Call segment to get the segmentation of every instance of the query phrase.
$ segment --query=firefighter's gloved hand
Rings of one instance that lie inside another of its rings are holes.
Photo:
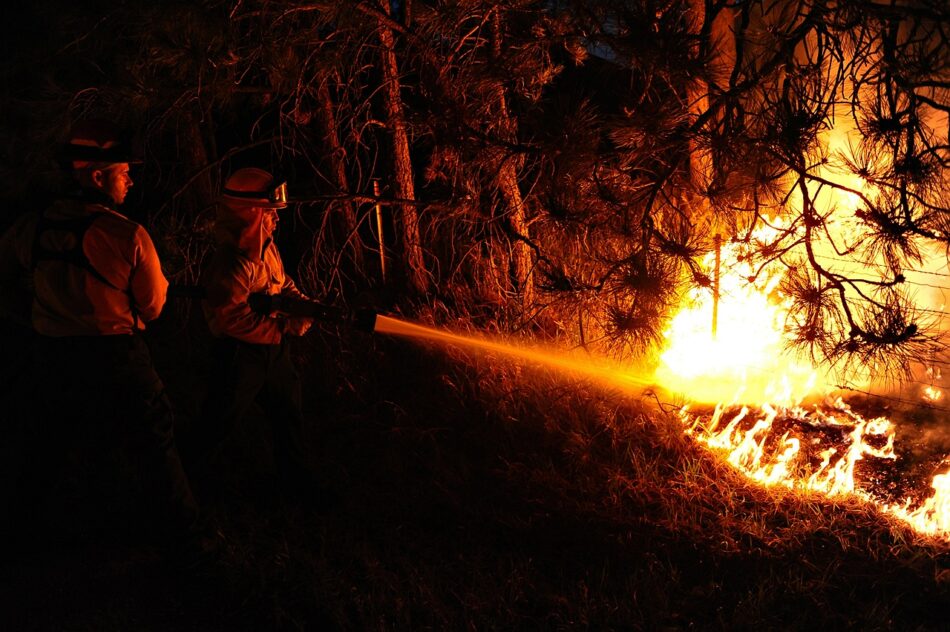
[[[308,331],[312,324],[313,320],[309,318],[299,317],[288,317],[284,323],[284,333],[295,336],[302,336]]]

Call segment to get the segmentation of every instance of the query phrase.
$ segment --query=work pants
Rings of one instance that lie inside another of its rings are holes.
[[[310,482],[311,472],[304,449],[303,424],[300,380],[285,342],[274,345],[246,343],[233,338],[225,337],[214,340],[212,374],[209,380],[209,392],[204,404],[199,426],[192,429],[187,446],[190,457],[206,461],[255,402],[259,404],[271,425],[274,449],[274,458],[278,474],[286,485]]]
[[[198,509],[179,457],[174,436],[174,415],[162,381],[154,370],[149,351],[143,339],[136,335],[115,335],[56,338],[37,336],[33,351],[31,401],[27,432],[26,453],[20,490],[22,502],[27,507],[38,507],[49,487],[62,471],[69,445],[80,437],[125,438],[131,451],[131,461],[138,469],[144,490],[150,526],[158,528],[156,535],[162,545],[171,547],[194,538],[198,530]]]

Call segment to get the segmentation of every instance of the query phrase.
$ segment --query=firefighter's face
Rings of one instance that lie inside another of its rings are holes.
[[[93,173],[93,179],[102,192],[108,195],[119,205],[123,203],[129,190],[133,183],[129,173],[129,165],[126,163],[119,163]]]
[[[271,235],[276,228],[278,221],[278,214],[276,209],[262,209],[263,214],[262,223],[263,230],[266,235]]]

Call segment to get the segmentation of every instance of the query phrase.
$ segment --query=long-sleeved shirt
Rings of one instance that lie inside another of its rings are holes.
[[[158,317],[165,303],[168,283],[162,271],[154,244],[144,228],[104,204],[80,199],[62,199],[40,214],[29,214],[19,219],[0,239],[0,311],[16,320],[28,314],[30,323],[37,333],[50,337],[111,335],[127,335],[144,328],[144,323]]]
[[[286,273],[279,253],[270,236],[263,234],[260,210],[235,211],[224,206],[218,217],[216,230],[218,246],[209,266],[203,275],[202,285],[206,288],[207,298],[203,302],[203,308],[211,333],[217,337],[230,337],[246,342],[260,344],[279,344],[288,319],[274,315],[263,315],[252,310],[248,304],[248,296],[255,293],[282,294],[306,299]]]

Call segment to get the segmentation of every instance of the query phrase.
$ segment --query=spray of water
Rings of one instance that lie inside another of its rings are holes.
[[[631,373],[628,369],[615,365],[596,363],[589,359],[573,357],[567,354],[516,345],[488,339],[462,335],[409,322],[387,316],[377,315],[374,332],[423,339],[439,343],[504,354],[511,357],[543,365],[552,368],[586,376],[617,386],[626,387],[636,386],[643,387],[650,385],[653,381]]]
[[[934,495],[922,503],[893,504],[877,499],[871,493],[854,488],[853,466],[866,455],[894,458],[892,432],[883,450],[862,441],[865,435],[879,435],[890,429],[890,422],[885,419],[866,420],[857,415],[852,415],[856,421],[850,435],[852,439],[851,446],[832,467],[831,461],[836,449],[824,451],[824,464],[804,483],[788,476],[787,463],[799,452],[799,438],[788,439],[788,432],[781,440],[789,444],[776,463],[769,462],[759,477],[734,459],[749,459],[744,453],[737,458],[735,449],[729,457],[731,462],[757,480],[769,485],[780,483],[788,486],[819,490],[831,495],[847,492],[858,496],[906,522],[921,533],[945,536],[950,532],[950,474],[937,475],[933,481]],[[457,334],[385,316],[376,316],[375,332],[408,337],[499,354],[599,380],[610,385],[623,388],[652,386],[654,382],[616,364],[596,363],[592,359],[572,357],[568,354],[516,345],[500,341]],[[741,435],[747,438],[737,442],[739,448],[749,447],[756,449],[751,461],[758,465],[765,439],[758,436],[764,427],[760,421],[750,432]],[[731,437],[738,422],[749,410],[744,407],[737,418],[724,431]],[[696,437],[712,446],[720,435]],[[766,409],[772,411],[769,427],[779,412],[766,404]],[[691,435],[696,436],[695,427],[687,423]],[[717,415],[723,410],[717,407]],[[833,419],[831,425],[839,424]]]

